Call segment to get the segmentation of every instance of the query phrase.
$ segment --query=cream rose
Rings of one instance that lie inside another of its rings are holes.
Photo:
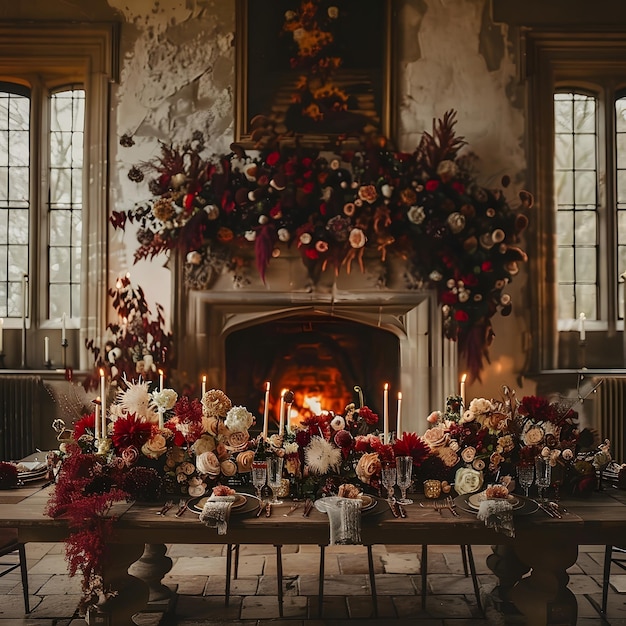
[[[483,485],[483,473],[470,468],[459,468],[455,475],[454,487],[456,492],[460,495],[468,494],[477,492]]]
[[[156,459],[158,458],[167,452],[166,441],[165,437],[160,434],[155,434],[152,438],[143,445],[141,450],[143,454],[149,458]]]
[[[364,484],[370,484],[372,476],[380,472],[381,466],[380,460],[377,453],[366,453],[362,455],[357,464],[356,471],[357,476]]]
[[[191,497],[198,497],[204,495],[206,490],[206,486],[203,482],[202,484],[193,486],[191,484],[188,488],[188,495]]]
[[[220,472],[220,462],[214,452],[204,452],[196,457],[196,467],[201,474],[207,474],[211,476],[217,476]]]
[[[526,445],[538,445],[543,439],[545,434],[542,428],[538,426],[532,426],[523,436],[523,440]]]
[[[239,431],[235,432],[228,433],[225,444],[226,449],[232,452],[240,452],[246,450],[250,437],[248,431]]]
[[[425,220],[426,216],[424,208],[422,206],[414,205],[408,209],[407,216],[408,220],[414,224],[419,225]]]
[[[216,445],[214,437],[210,435],[204,434],[197,440],[193,443],[192,448],[195,454],[199,455],[205,452],[211,452],[215,450]]]
[[[217,418],[204,416],[202,420],[203,428],[205,432],[211,435],[217,436],[220,422]]]
[[[193,463],[188,461],[184,461],[179,467],[180,471],[185,474],[185,475],[190,476],[194,473],[195,469],[196,469]]]
[[[494,410],[494,406],[490,400],[483,398],[475,398],[470,402],[469,409],[471,413],[478,414],[483,414],[488,413]]]
[[[221,471],[225,476],[234,476],[237,471],[237,465],[231,458],[226,460],[222,461],[220,465]]]
[[[238,472],[242,473],[246,473],[251,471],[254,458],[254,450],[246,450],[238,454],[236,459],[237,463],[237,468]]]

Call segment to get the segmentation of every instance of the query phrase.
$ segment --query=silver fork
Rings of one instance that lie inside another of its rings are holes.
[[[435,510],[438,511],[439,515],[442,516],[442,508],[444,508],[444,506],[442,502],[440,501],[435,501],[433,504]]]
[[[187,504],[188,500],[186,498],[182,498],[179,500],[177,512],[175,513],[175,517],[181,517],[185,512],[187,508]]]
[[[446,507],[448,508],[455,517],[460,517],[459,513],[456,510],[456,504],[450,495],[445,500]]]
[[[169,509],[173,507],[173,500],[168,500],[165,504],[156,514],[159,515],[165,515],[165,513],[170,510]]]

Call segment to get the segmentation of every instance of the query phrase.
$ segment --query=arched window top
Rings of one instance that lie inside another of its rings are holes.
[[[30,97],[31,91],[30,87],[16,82],[0,81],[0,92],[2,93],[11,94],[28,98]]]

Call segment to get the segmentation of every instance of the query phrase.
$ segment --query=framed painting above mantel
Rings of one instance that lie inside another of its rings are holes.
[[[392,129],[391,108],[391,0],[237,0],[237,86],[235,128],[235,140],[247,147],[260,147],[268,136],[295,137],[302,143],[328,148],[344,138],[374,132],[390,138]]]

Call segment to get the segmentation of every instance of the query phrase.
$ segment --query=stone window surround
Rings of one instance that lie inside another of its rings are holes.
[[[108,178],[109,144],[109,115],[110,83],[118,80],[119,24],[111,22],[95,23],[41,23],[0,21],[0,76],[32,84],[36,89],[53,87],[70,83],[82,83],[86,93],[85,134],[83,220],[83,262],[81,281],[91,288],[83,290],[80,326],[75,332],[68,323],[68,333],[78,332],[72,343],[76,350],[81,369],[88,369],[90,365],[89,355],[83,347],[86,338],[94,336],[98,342],[102,336],[106,325],[107,261],[108,252],[107,239],[109,183]],[[36,303],[42,301],[46,286],[39,286],[37,275],[41,275],[43,266],[37,261],[38,255],[34,255],[31,265],[31,285],[34,317],[27,332],[30,340],[27,361],[35,362],[34,354],[42,342],[41,315],[37,315]],[[34,204],[45,190],[38,187],[33,189]],[[46,333],[56,325],[46,322]],[[12,327],[5,323],[7,333]]]

